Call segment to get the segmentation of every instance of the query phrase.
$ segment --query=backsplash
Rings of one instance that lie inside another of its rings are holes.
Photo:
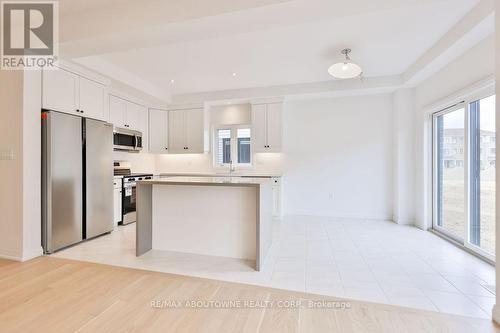
[[[211,154],[188,154],[184,155],[156,155],[156,169],[157,173],[186,172],[202,173],[206,172],[209,173],[221,169],[213,167],[212,156]],[[264,154],[253,154],[253,160],[252,167],[245,169],[251,172],[276,173],[282,173],[284,170],[284,155],[280,153],[266,153]]]

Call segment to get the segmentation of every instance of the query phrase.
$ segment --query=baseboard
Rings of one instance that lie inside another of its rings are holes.
[[[492,310],[492,317],[493,321],[499,325],[500,325],[500,309],[497,304],[495,304]]]
[[[408,219],[400,218],[393,216],[392,219],[396,224],[403,225],[412,225],[412,226],[416,224],[416,221],[413,219]]]
[[[0,252],[0,259],[10,260],[13,261],[17,261],[22,262],[23,260],[22,256],[15,255],[11,254],[7,254],[3,253]]]
[[[10,260],[15,261],[24,262],[22,261],[27,261],[32,259],[43,255],[43,251],[42,246],[38,248],[32,249],[28,251],[22,255],[18,255],[0,251],[0,259]]]
[[[40,245],[40,247],[28,250],[26,253],[23,253],[22,261],[27,261],[32,259],[43,255],[43,249]]]
[[[393,221],[392,215],[383,215],[353,214],[346,213],[332,214],[321,214],[294,213],[285,215],[283,220],[286,221],[286,217],[294,217],[292,216],[301,217],[307,217],[330,218],[334,218],[357,219],[370,220],[374,220]]]

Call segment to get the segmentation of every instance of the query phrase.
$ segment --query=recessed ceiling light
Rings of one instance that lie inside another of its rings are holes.
[[[337,63],[331,66],[328,70],[329,74],[338,79],[349,79],[361,76],[362,70],[360,66],[352,62],[349,56],[352,50],[348,48],[341,51],[341,52],[345,57],[345,61]]]
[[[172,78],[170,81],[171,84],[174,84],[175,82],[174,78],[173,80]]]
[[[232,74],[233,77],[236,77],[237,75],[236,71],[235,73],[234,71]]]

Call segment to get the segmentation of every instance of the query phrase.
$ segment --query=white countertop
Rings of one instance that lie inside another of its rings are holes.
[[[237,177],[243,177],[248,178],[246,177],[265,178],[273,178],[282,177],[282,175],[278,173],[250,172],[239,171],[235,172],[230,176],[228,172],[220,172],[182,172],[174,173],[176,172],[162,173],[159,175],[162,177],[210,177],[221,178],[221,177],[225,178],[230,177],[236,178]]]
[[[138,181],[137,180],[137,184],[144,184],[167,185],[204,185],[227,186],[257,186],[263,184],[270,183],[270,179],[266,178],[238,177],[213,177],[201,176],[195,177],[179,176],[157,179]]]

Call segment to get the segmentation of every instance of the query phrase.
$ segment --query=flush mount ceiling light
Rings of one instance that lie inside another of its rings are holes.
[[[345,61],[343,62],[337,63],[331,66],[328,70],[329,74],[338,79],[349,79],[361,76],[362,70],[360,66],[352,62],[349,56],[351,49],[347,48],[341,51],[341,54],[345,55]]]

